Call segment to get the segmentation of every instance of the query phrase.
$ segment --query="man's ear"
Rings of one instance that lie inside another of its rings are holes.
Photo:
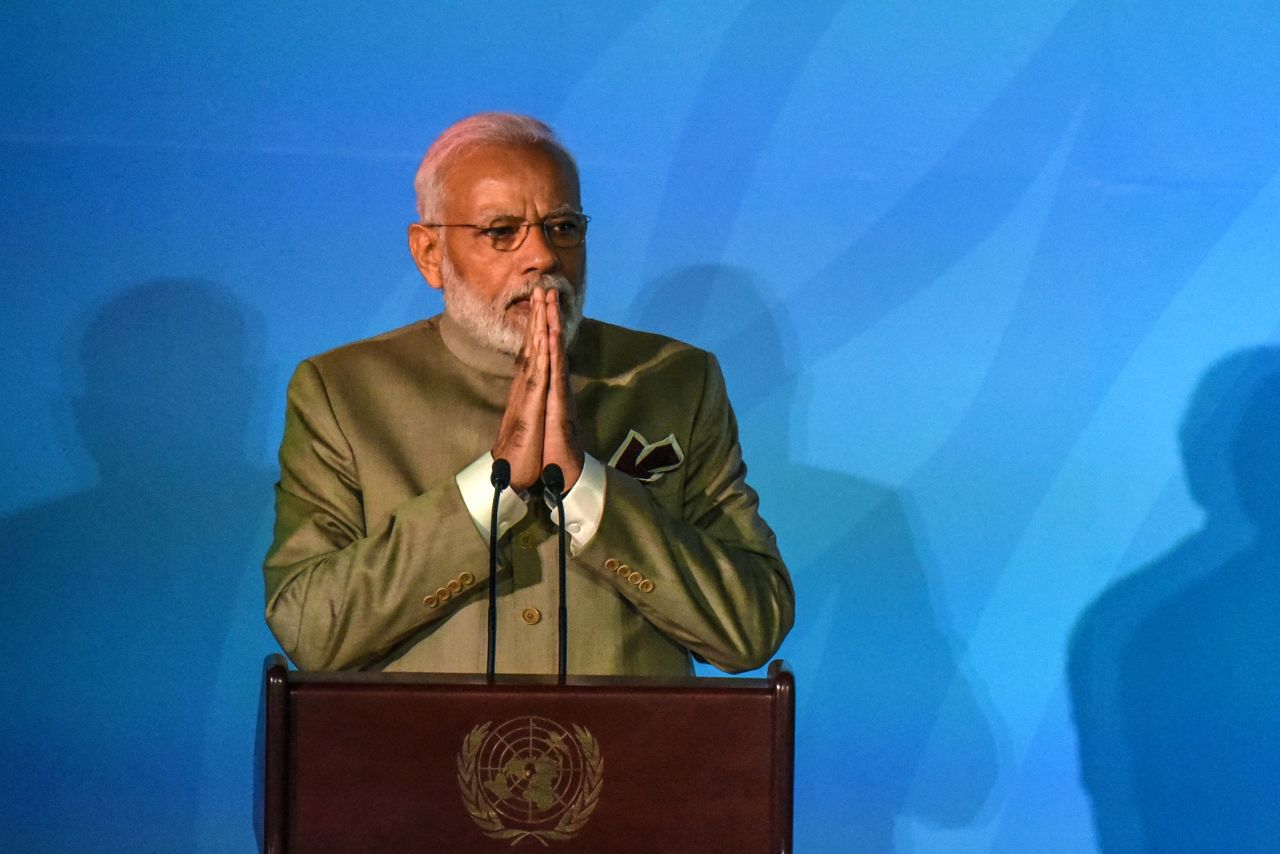
[[[442,287],[441,263],[442,249],[439,230],[419,223],[412,223],[408,229],[408,243],[411,254],[421,274],[430,286],[437,289]]]

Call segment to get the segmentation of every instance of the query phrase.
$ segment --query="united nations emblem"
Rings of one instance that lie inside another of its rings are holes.
[[[463,803],[469,815],[487,836],[497,839],[511,839],[513,845],[531,836],[543,844],[570,839],[583,827],[597,807],[603,783],[604,762],[596,738],[585,728],[574,723],[572,734],[559,724],[546,718],[529,716],[511,719],[494,727],[491,721],[477,726],[467,735],[457,758],[458,777]]]

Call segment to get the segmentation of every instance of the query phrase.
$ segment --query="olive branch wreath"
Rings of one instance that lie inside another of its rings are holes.
[[[549,830],[530,830],[506,827],[498,814],[483,797],[477,765],[480,749],[492,725],[492,721],[474,727],[466,738],[457,759],[458,780],[464,806],[471,818],[488,837],[496,839],[510,839],[513,846],[528,837],[533,837],[545,846],[551,841],[562,841],[572,838],[585,824],[597,808],[603,785],[604,763],[597,740],[585,727],[573,723],[576,738],[583,751],[585,763],[585,779],[581,789],[555,827]]]

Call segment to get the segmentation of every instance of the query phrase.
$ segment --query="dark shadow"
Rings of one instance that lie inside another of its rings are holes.
[[[951,600],[966,614],[978,615],[1065,459],[1155,322],[1280,168],[1280,134],[1255,144],[1262,124],[1280,121],[1280,65],[1273,61],[1280,20],[1259,0],[1221,7],[1167,4],[1149,0],[1120,3],[1090,0],[1074,3],[999,95],[917,185],[821,274],[793,293],[797,324],[814,320],[813,354],[837,346],[933,283],[1011,211],[1060,150],[1064,156],[1049,211],[1012,315],[970,410],[913,480],[913,484],[966,483],[967,500],[948,500],[952,516],[944,553],[981,556],[962,572],[949,572]],[[1017,447],[1020,465],[1006,476],[992,477],[987,461]],[[1052,365],[1053,381],[1046,383],[1043,366]]]
[[[1210,368],[1196,389],[1179,433],[1189,490],[1205,513],[1203,526],[1165,554],[1110,587],[1083,613],[1072,636],[1069,671],[1083,781],[1092,801],[1100,849],[1107,854],[1186,851],[1273,851],[1280,823],[1280,649],[1276,629],[1280,605],[1280,548],[1280,348],[1258,348],[1234,354]]]
[[[797,342],[802,364],[816,363],[889,316],[954,269],[1017,211],[1043,176],[1053,197],[998,350],[966,415],[912,479],[923,502],[946,503],[951,516],[941,554],[970,556],[962,571],[947,572],[962,634],[968,634],[1063,460],[1164,308],[1280,168],[1280,135],[1270,131],[1280,120],[1280,64],[1274,61],[1280,20],[1262,0],[1226,5],[1180,4],[1175,12],[1157,0],[1073,2],[967,126],[956,128],[955,141],[864,227],[851,217],[848,239],[823,267],[787,289],[786,310],[805,337]],[[745,5],[720,43],[702,79],[672,159],[646,260],[650,272],[720,259],[746,198],[757,159],[777,126],[808,57],[841,9],[831,3],[788,5],[755,2]],[[795,168],[822,174],[851,194],[897,186],[916,158],[867,158],[880,139],[849,109],[848,132],[831,126],[830,157]],[[752,210],[746,217],[759,240],[806,239],[766,210]],[[1018,471],[993,478],[988,461],[1018,447]],[[881,88],[872,77],[866,91],[831,91],[831,101],[857,104]],[[966,483],[967,501],[923,492],[956,481]],[[1054,383],[1033,366],[1053,365]],[[855,63],[862,44],[845,46]],[[880,162],[881,173],[868,173],[868,162]],[[744,79],[744,69],[764,71]]]
[[[18,651],[8,656],[10,685],[21,687],[4,714],[3,760],[10,779],[24,781],[13,813],[25,816],[6,844],[23,851],[194,851],[206,732],[230,616],[245,569],[261,562],[261,533],[270,515],[271,474],[252,468],[244,444],[260,371],[262,326],[245,306],[218,286],[198,281],[153,281],[128,289],[100,307],[73,335],[77,378],[69,378],[75,429],[96,465],[99,484],[91,489],[0,520],[0,563],[4,568],[4,630]]]
[[[686,267],[646,288],[643,304],[631,313],[643,326],[719,353],[738,418],[752,485],[762,494],[762,512],[777,534],[797,591],[797,623],[781,653],[797,671],[799,706],[797,741],[797,848],[840,839],[841,851],[892,852],[894,819],[909,815],[930,824],[958,827],[973,819],[995,782],[997,766],[993,734],[931,603],[928,581],[901,498],[883,485],[792,459],[790,443],[791,422],[803,417],[802,389],[790,361],[795,338],[779,307],[766,305],[759,285],[744,271],[714,266]]]

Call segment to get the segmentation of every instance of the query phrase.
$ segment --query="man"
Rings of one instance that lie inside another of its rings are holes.
[[[497,671],[504,673],[553,673],[557,665],[557,526],[535,487],[543,467],[554,462],[564,471],[566,527],[572,543],[567,588],[570,617],[568,669],[571,674],[687,675],[695,656],[733,673],[762,665],[775,651],[793,622],[793,588],[745,475],[723,380],[713,356],[674,341],[584,319],[586,217],[582,214],[576,165],[548,127],[529,117],[482,113],[451,126],[429,148],[416,180],[421,221],[409,227],[409,249],[428,284],[444,291],[444,314],[304,361],[290,382],[273,544],[266,559],[267,621],[286,652],[303,669],[350,668],[477,673],[485,670],[491,465],[494,457],[509,460],[513,479],[501,498]]]

